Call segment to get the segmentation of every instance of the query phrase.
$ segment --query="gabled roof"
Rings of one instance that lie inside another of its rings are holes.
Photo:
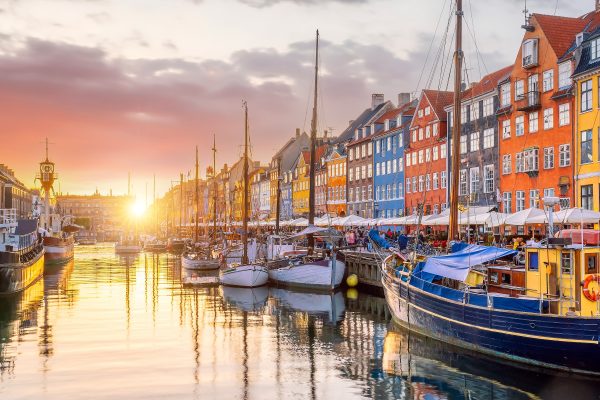
[[[363,111],[337,138],[334,143],[340,143],[347,142],[352,140],[354,136],[355,130],[371,123],[372,119],[378,115],[383,110],[391,105],[390,101],[386,101],[373,108],[368,108]]]
[[[428,89],[424,89],[423,94],[427,99],[432,108],[433,111],[441,122],[446,120],[446,114],[443,108],[450,104],[454,101],[454,93],[450,91],[441,91]]]
[[[472,87],[465,91],[462,95],[462,100],[466,100],[477,97],[484,94],[491,92],[497,89],[498,84],[511,74],[514,66],[510,65],[498,70],[491,73],[483,77],[480,82],[479,82]]]
[[[584,30],[593,17],[593,13],[577,18],[539,14],[532,14],[532,16],[541,28],[558,59],[568,50],[575,39],[576,35]]]
[[[396,132],[410,125],[413,116],[415,112],[418,100],[416,99],[408,103],[407,103],[400,107],[390,111],[382,116],[382,119],[387,114],[395,113],[394,119],[401,114],[406,115],[411,117],[411,120],[405,122],[388,130],[379,132],[371,137],[376,138],[387,135],[391,132]]]

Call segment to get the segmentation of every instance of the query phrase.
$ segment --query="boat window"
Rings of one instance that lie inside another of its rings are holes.
[[[572,264],[571,253],[569,252],[562,252],[561,255],[561,263],[562,273],[569,274],[573,273],[572,272]]]
[[[586,269],[585,273],[588,274],[594,274],[598,272],[597,261],[597,255],[595,254],[588,254],[585,256],[586,264]]]
[[[490,277],[490,282],[496,284],[498,283],[498,272],[491,272]]]
[[[505,284],[510,285],[511,283],[511,275],[507,273],[502,273],[502,284]]]
[[[528,266],[528,270],[533,271],[538,271],[538,253],[536,252],[530,252],[528,253],[529,259]]]

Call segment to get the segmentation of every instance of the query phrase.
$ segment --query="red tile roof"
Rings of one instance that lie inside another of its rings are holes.
[[[479,82],[472,87],[466,90],[462,95],[462,99],[465,100],[477,97],[483,94],[491,92],[497,88],[498,83],[510,75],[514,65],[510,65],[489,74],[483,77],[480,82]]]
[[[559,59],[567,51],[574,41],[576,34],[582,32],[586,27],[594,18],[596,13],[591,13],[579,18],[537,14],[533,14],[532,17],[538,24],[547,38],[550,45]]]
[[[445,121],[447,116],[444,111],[444,107],[453,103],[454,99],[454,93],[449,91],[442,91],[426,89],[422,92],[427,98],[435,114],[436,114],[440,121]]]

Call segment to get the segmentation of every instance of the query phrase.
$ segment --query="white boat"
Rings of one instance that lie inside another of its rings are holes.
[[[219,268],[221,263],[220,260],[206,257],[203,253],[191,251],[185,251],[181,256],[181,264],[183,268],[194,270],[214,270]]]
[[[219,275],[221,284],[226,286],[247,287],[256,287],[265,285],[268,281],[269,277],[268,271],[265,266],[257,264],[230,266],[226,269],[221,270]]]
[[[242,311],[252,312],[260,310],[266,306],[269,293],[269,288],[265,286],[254,288],[249,288],[225,286],[221,288],[221,293],[226,302],[239,309]]]
[[[225,263],[229,264],[240,263],[242,258],[243,252],[243,246],[244,245],[240,244],[229,247],[224,248],[221,252],[224,258]],[[253,238],[248,240],[248,245],[247,249],[249,262],[253,262],[257,259],[258,251],[258,245],[256,239]]]
[[[342,283],[345,271],[345,265],[342,261],[332,258],[317,259],[309,260],[307,257],[303,259],[292,259],[279,262],[270,265],[269,273],[269,278],[274,284],[293,287],[307,288],[321,290],[329,290],[334,289]]]

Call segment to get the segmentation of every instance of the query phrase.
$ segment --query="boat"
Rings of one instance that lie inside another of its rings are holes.
[[[0,295],[12,294],[22,291],[30,286],[43,276],[44,268],[44,247],[38,235],[38,219],[17,219],[16,209],[0,209]]]
[[[163,252],[167,249],[167,245],[162,241],[158,240],[152,240],[145,243],[144,244],[144,249],[145,251],[158,253]]]
[[[137,254],[142,251],[142,247],[139,242],[139,241],[134,238],[128,238],[124,239],[122,238],[119,242],[115,244],[115,253],[123,255],[128,254]]]
[[[243,172],[244,177],[243,186],[243,205],[242,250],[240,264],[235,263],[227,264],[227,268],[221,270],[219,276],[221,284],[224,285],[250,288],[265,285],[269,278],[268,270],[265,266],[256,260],[250,261],[248,254],[248,222],[250,210],[250,204],[249,200],[250,196],[249,163],[248,146],[249,139],[248,134],[248,110],[247,103],[244,101],[245,123],[245,133],[244,138],[245,144]]]
[[[62,233],[43,237],[43,244],[45,251],[45,260],[46,264],[63,264],[68,262],[74,258],[74,246],[75,240],[72,233],[67,233],[63,231]]]
[[[298,255],[280,260],[272,260],[267,263],[269,270],[269,278],[274,284],[318,290],[333,290],[341,285],[345,270],[345,264],[342,259],[338,257],[338,251],[335,247],[341,237],[337,231],[315,226],[315,194],[316,140],[317,118],[318,71],[319,59],[319,33],[317,29],[316,36],[316,46],[314,98],[311,127],[310,159],[309,174],[310,185],[309,196],[309,210],[308,227],[298,234],[294,238],[306,237],[308,241],[308,251],[306,256]],[[319,236],[323,243],[329,249],[323,249],[319,255],[315,253],[315,236]]]
[[[166,249],[168,252],[173,253],[179,254],[183,252],[184,251],[186,242],[185,239],[179,238],[169,238],[166,245]]]
[[[194,270],[215,270],[219,268],[221,264],[221,260],[213,255],[213,252],[211,246],[206,246],[199,242],[198,230],[199,210],[199,189],[198,185],[199,177],[198,150],[196,145],[195,181],[195,212],[194,216],[195,222],[194,242],[188,245],[181,255],[181,264],[183,268]]]

